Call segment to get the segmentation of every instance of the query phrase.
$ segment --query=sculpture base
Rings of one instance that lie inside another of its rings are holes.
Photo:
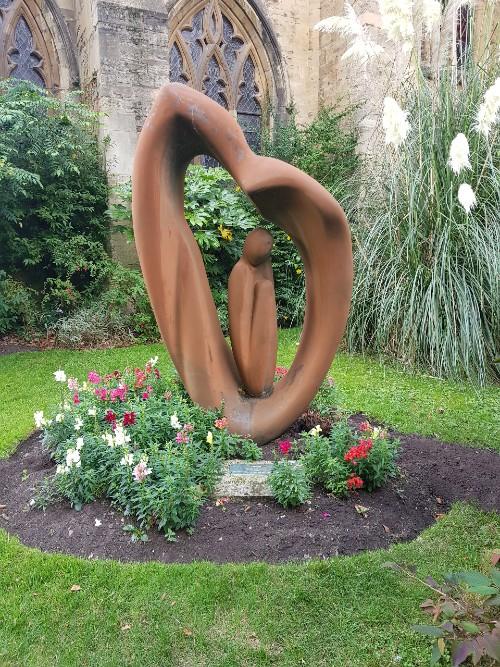
[[[268,483],[268,479],[273,467],[273,461],[263,461],[251,462],[239,460],[232,460],[225,463],[223,475],[219,481],[215,491],[215,497],[272,497],[272,492]]]

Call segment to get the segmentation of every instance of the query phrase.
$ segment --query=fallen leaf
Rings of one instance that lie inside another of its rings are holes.
[[[438,504],[442,504],[443,503],[443,499],[439,497],[436,497],[436,501]]]
[[[222,506],[224,506],[229,500],[229,498],[227,497],[222,497],[217,499],[215,504],[217,507]]]
[[[193,634],[192,630],[186,627],[187,628],[183,628],[183,635],[186,637],[191,637]]]
[[[72,592],[76,592],[81,591],[81,587],[82,586],[74,584],[76,585],[71,586],[70,591]]]
[[[0,504],[0,510],[3,510],[7,508],[7,505]]]
[[[367,514],[370,508],[361,505],[357,505],[356,503],[355,507],[356,511],[365,518],[367,518]]]
[[[121,626],[121,630],[123,631],[127,631],[131,629],[131,624],[125,624]]]
[[[388,535],[391,532],[389,527],[385,525],[383,525],[384,530]]]
[[[435,515],[435,519],[438,520],[440,520],[446,516],[444,513],[439,513]]]
[[[248,512],[251,508],[250,504],[249,506],[248,504],[246,507],[245,505],[244,512]]]

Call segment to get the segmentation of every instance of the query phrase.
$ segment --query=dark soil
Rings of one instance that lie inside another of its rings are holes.
[[[0,337],[0,356],[21,352],[34,351],[39,351],[44,348],[50,347],[52,345],[46,344],[46,340],[30,342],[16,337]]]
[[[54,472],[53,462],[40,445],[38,435],[34,434],[19,447],[13,456],[0,462],[0,527],[18,536],[24,544],[49,552],[61,552],[94,559],[112,558],[127,561],[191,562],[198,559],[222,563],[257,561],[278,562],[328,557],[387,547],[393,543],[411,540],[448,510],[453,501],[473,501],[486,510],[500,510],[498,479],[500,456],[493,451],[479,450],[415,436],[401,436],[400,475],[385,487],[371,494],[361,491],[346,500],[339,500],[318,490],[308,504],[297,510],[285,510],[270,499],[231,500],[218,505],[212,500],[203,507],[194,534],[179,533],[176,543],[169,542],[158,532],[151,530],[148,543],[131,543],[129,535],[122,530],[128,520],[106,502],[95,502],[76,512],[66,503],[57,503],[43,512],[29,507],[36,486],[45,476]],[[363,416],[356,416],[351,421],[358,424]],[[95,526],[96,518],[103,524]]]

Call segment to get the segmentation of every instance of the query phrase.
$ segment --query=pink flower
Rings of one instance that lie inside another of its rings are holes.
[[[95,394],[99,399],[104,401],[105,400],[108,398],[108,391],[104,388],[96,388],[95,390]]]
[[[122,402],[126,400],[127,386],[125,385],[121,385],[118,387],[110,390],[110,398],[113,403],[116,399],[120,399]]]
[[[215,420],[214,424],[216,428],[221,430],[226,428],[228,424],[228,420],[227,417],[223,417]]]
[[[367,421],[365,421],[360,424],[359,429],[362,432],[367,432],[371,430],[371,426],[369,422]]]
[[[183,431],[181,431],[177,433],[176,438],[176,442],[179,444],[187,444],[189,441],[189,436]]]
[[[276,367],[275,371],[275,375],[279,377],[283,377],[284,376],[288,373],[288,369],[285,367]]]
[[[101,378],[99,374],[94,371],[92,371],[88,373],[88,381],[93,384],[98,384],[101,382]]]
[[[143,387],[144,382],[146,378],[146,374],[141,369],[137,368],[136,368],[134,372],[135,372],[135,379],[134,388],[138,389]]]
[[[141,460],[134,468],[132,473],[134,478],[138,482],[144,481],[147,476],[151,474],[151,469],[147,465],[146,461]]]
[[[279,448],[280,452],[284,455],[288,455],[292,447],[292,443],[288,440],[284,440],[279,443]]]
[[[149,399],[149,395],[150,396],[148,391],[144,391],[142,394],[142,398],[145,400]]]
[[[71,391],[76,391],[78,388],[78,380],[75,378],[69,377],[67,383],[68,389]]]
[[[189,424],[185,424],[183,428],[183,431],[187,432],[191,432],[194,430],[194,426],[193,425],[188,423]]]
[[[73,399],[73,403],[76,405],[80,404],[80,401],[78,393],[74,393]]]
[[[322,515],[323,519],[327,519],[330,518],[331,514],[328,512],[322,512]]]

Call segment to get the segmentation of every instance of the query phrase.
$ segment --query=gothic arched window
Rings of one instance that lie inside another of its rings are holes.
[[[0,0],[0,78],[12,78],[30,81],[40,86],[50,89],[58,88],[57,71],[54,50],[45,37],[50,34],[36,5],[25,0]]]
[[[253,150],[259,150],[262,124],[263,106],[264,99],[267,94],[265,78],[257,51],[244,29],[226,7],[217,0],[211,0],[197,4],[177,25],[170,42],[170,67],[169,78],[171,82],[181,82],[201,91],[229,111],[237,118],[249,144]],[[203,161],[208,165],[213,164],[213,160],[209,158]]]

